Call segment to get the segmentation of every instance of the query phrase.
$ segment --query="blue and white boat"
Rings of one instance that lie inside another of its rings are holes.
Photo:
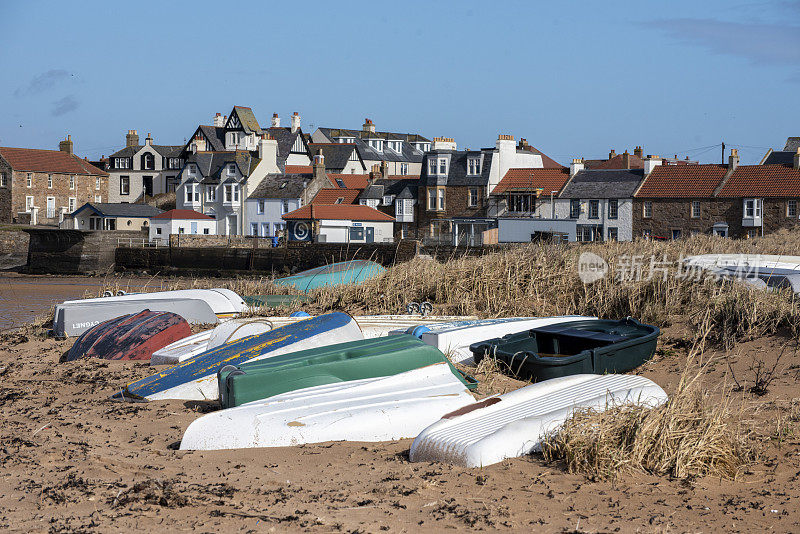
[[[238,340],[207,351],[153,375],[128,384],[124,390],[113,395],[113,399],[132,401],[172,399],[189,400],[216,400],[219,396],[217,373],[222,367],[258,360],[292,352],[363,339],[359,326],[351,316],[340,312],[334,312]]]
[[[471,344],[548,325],[584,319],[598,319],[594,317],[586,317],[574,315],[567,316],[541,317],[524,317],[502,318],[448,322],[411,327],[404,333],[414,335],[427,344],[437,348],[449,357],[452,362],[467,365],[474,365],[473,355],[469,348]]]

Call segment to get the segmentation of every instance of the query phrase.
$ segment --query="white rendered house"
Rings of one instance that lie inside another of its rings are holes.
[[[211,217],[201,213],[190,210],[180,209],[173,209],[150,218],[149,240],[160,244],[169,245],[169,236],[173,234],[216,235],[216,221]]]

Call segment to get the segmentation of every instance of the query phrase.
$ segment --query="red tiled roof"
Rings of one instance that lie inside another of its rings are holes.
[[[749,165],[737,167],[726,183],[716,196],[725,198],[760,197],[800,197],[800,171],[783,165],[769,164],[771,165]]]
[[[313,173],[313,167],[310,165],[285,165],[285,174],[309,174]]]
[[[321,189],[317,194],[312,201],[312,204],[319,205],[330,205],[337,204],[338,197],[344,199],[339,204],[353,204],[361,192],[361,189],[347,189],[337,188],[335,189]]]
[[[644,160],[633,154],[628,154],[629,161],[629,165],[626,167],[624,163],[624,154],[619,154],[614,157],[606,161],[594,164],[589,168],[594,169],[640,169],[644,168]]]
[[[214,220],[214,218],[196,211],[187,209],[172,209],[150,218],[157,219],[191,219]]]
[[[347,205],[343,204],[335,205],[319,205],[314,204],[308,205],[281,216],[283,219],[318,220],[324,219],[333,220],[380,221],[378,222],[390,221],[394,221],[394,217],[370,207],[362,205]]]
[[[21,148],[0,147],[0,155],[9,163],[13,170],[37,172],[46,172],[75,174],[106,175],[107,173],[74,155],[61,151]]]
[[[543,195],[549,195],[551,191],[560,191],[569,178],[569,168],[560,167],[556,169],[550,168],[543,169],[539,168],[527,168],[509,169],[496,187],[492,190],[491,195],[497,195],[502,194],[510,190],[531,190],[539,188],[543,189]]]
[[[714,164],[704,164],[702,165],[662,165],[656,166],[649,176],[645,178],[639,190],[634,196],[638,198],[658,197],[671,198],[688,198],[711,197],[714,191],[724,177],[728,169],[726,165]]]
[[[367,187],[369,180],[369,174],[337,174],[331,173],[327,175],[335,186],[336,184],[336,179],[341,179],[344,184],[346,189],[363,189]]]

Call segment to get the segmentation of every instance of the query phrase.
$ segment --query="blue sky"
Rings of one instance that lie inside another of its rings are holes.
[[[574,157],[597,158],[642,144],[645,153],[690,156],[704,162],[720,161],[719,141],[739,147],[744,162],[757,162],[768,147],[781,148],[787,136],[800,134],[800,1],[733,3],[724,1],[622,2],[443,1],[363,2],[253,2],[238,5],[206,1],[142,3],[85,1],[73,3],[0,1],[0,146],[55,148],[64,134],[71,133],[77,154],[95,157],[122,148],[127,129],[153,133],[158,144],[180,144],[216,112],[227,114],[233,105],[251,106],[262,125],[277,111],[286,125],[293,110],[301,113],[305,132],[318,126],[358,128],[368,116],[378,129],[455,137],[460,147],[492,146],[499,132],[521,137],[564,164]]]

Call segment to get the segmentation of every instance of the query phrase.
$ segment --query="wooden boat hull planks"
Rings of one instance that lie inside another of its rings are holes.
[[[363,335],[354,320],[347,314],[335,312],[247,338],[207,351],[160,372],[127,385],[126,389],[114,395],[114,399],[135,401],[140,400],[178,399],[185,400],[218,400],[217,373],[225,365],[234,365],[296,351],[360,339]]]
[[[644,377],[629,375],[575,375],[567,377],[549,380],[498,396],[485,399],[454,413],[448,414],[422,431],[413,442],[410,451],[410,461],[440,461],[466,467],[483,467],[497,463],[507,458],[519,457],[540,449],[542,439],[549,433],[557,430],[576,410],[589,408],[602,411],[611,406],[625,404],[636,404],[653,407],[667,402],[667,395],[659,386]]]
[[[191,423],[184,434],[180,448],[184,450],[208,450],[289,446],[338,440],[371,442],[396,440],[416,436],[418,432],[446,413],[470,405],[474,400],[464,385],[452,372],[448,364],[444,362],[389,377],[368,379],[307,388],[205,415]]]

